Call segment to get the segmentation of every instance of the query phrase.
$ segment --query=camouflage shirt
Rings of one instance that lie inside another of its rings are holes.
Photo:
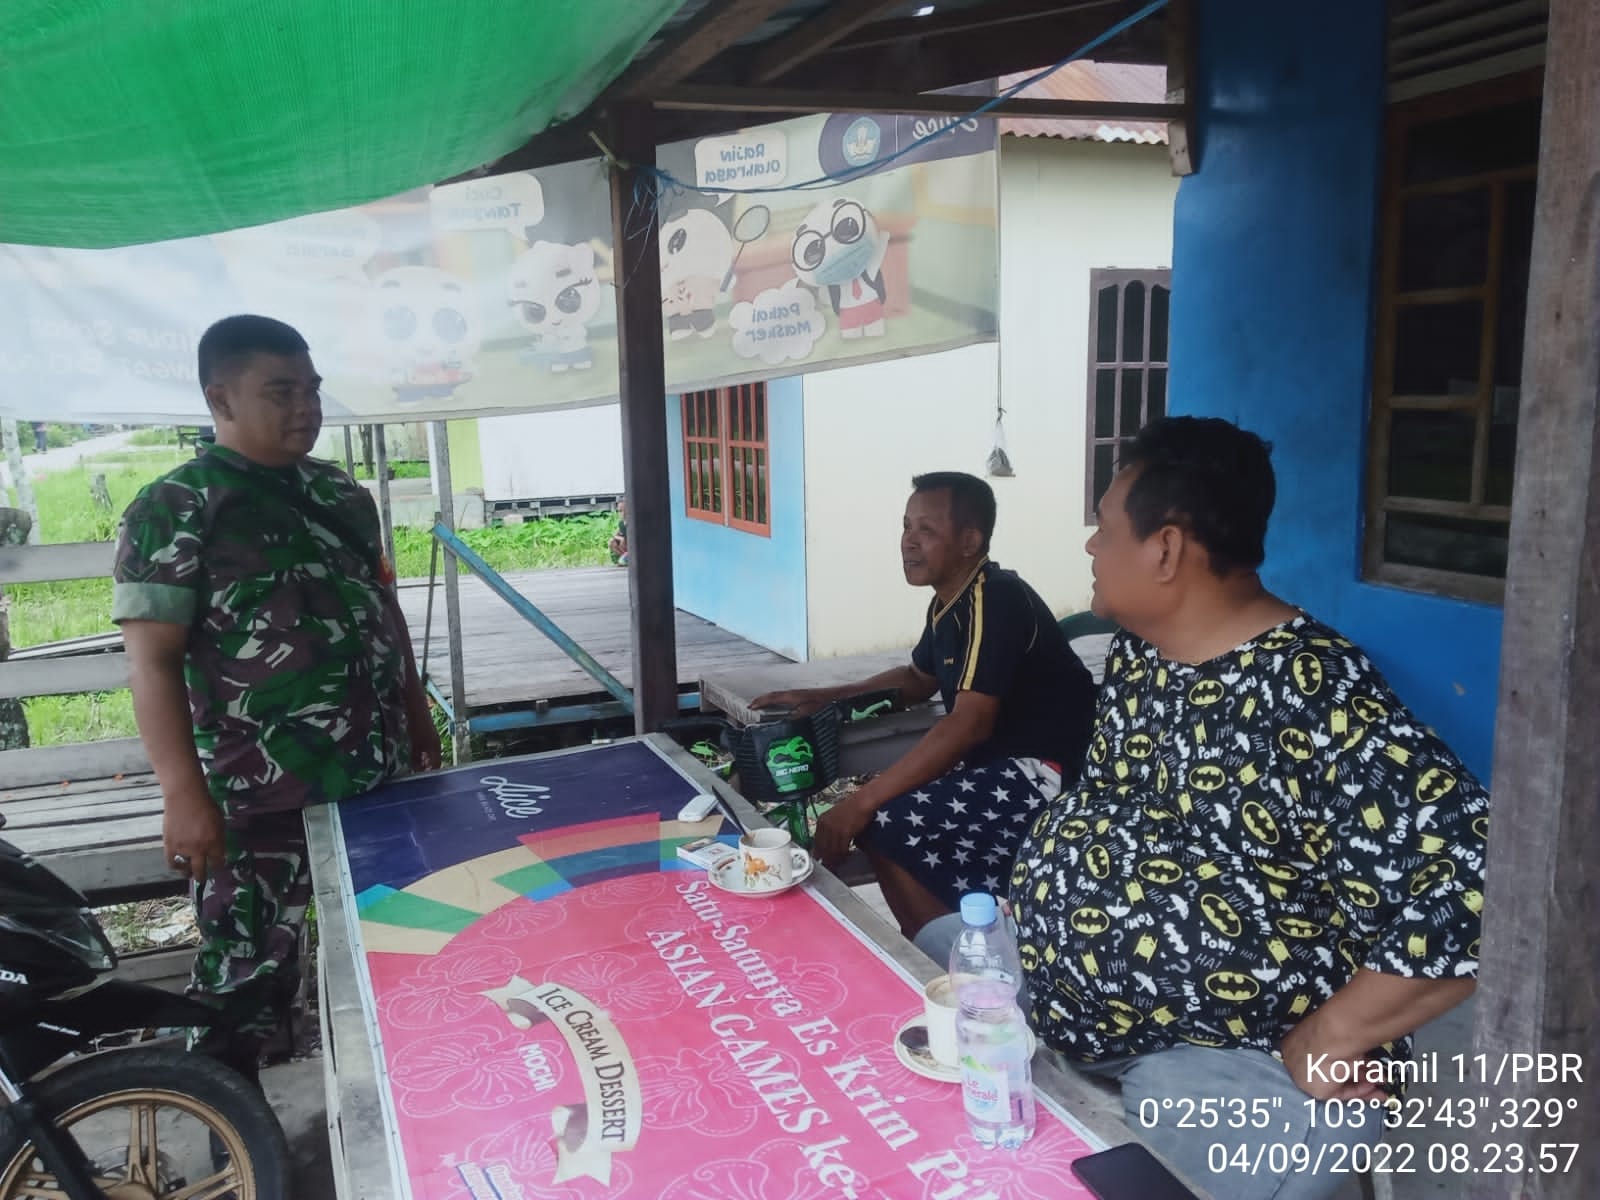
[[[184,625],[190,629],[185,668],[196,742],[212,796],[230,817],[291,809],[359,794],[408,768],[409,749],[404,702],[406,632],[379,574],[377,509],[367,492],[341,470],[315,459],[278,471],[215,445],[142,489],[123,516],[116,555],[113,621],[148,620]],[[351,546],[349,534],[358,535],[366,545]]]

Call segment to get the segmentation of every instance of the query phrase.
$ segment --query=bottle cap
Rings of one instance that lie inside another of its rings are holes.
[[[988,893],[974,892],[963,896],[960,903],[960,911],[963,922],[970,926],[981,926],[996,923],[998,908],[995,898]]]

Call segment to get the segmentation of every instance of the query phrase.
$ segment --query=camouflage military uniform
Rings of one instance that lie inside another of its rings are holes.
[[[173,622],[190,628],[185,670],[195,738],[210,794],[225,816],[227,867],[195,895],[202,941],[189,990],[209,994],[257,991],[262,1003],[241,1029],[252,1056],[272,1030],[298,979],[297,947],[311,886],[300,808],[359,794],[408,769],[409,749],[404,701],[406,631],[386,590],[376,510],[367,492],[337,468],[312,459],[282,471],[259,466],[222,447],[213,447],[144,488],[124,514],[116,556],[113,619]]]

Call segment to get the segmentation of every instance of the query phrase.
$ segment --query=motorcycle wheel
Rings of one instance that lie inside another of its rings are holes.
[[[109,1200],[161,1200],[182,1195],[199,1195],[227,1200],[280,1200],[290,1194],[289,1154],[283,1131],[265,1098],[234,1071],[205,1056],[172,1049],[139,1049],[95,1054],[68,1064],[31,1087],[32,1094],[70,1131],[94,1167],[96,1182]],[[31,1143],[0,1110],[0,1200],[36,1200],[62,1196],[58,1182],[39,1159]]]

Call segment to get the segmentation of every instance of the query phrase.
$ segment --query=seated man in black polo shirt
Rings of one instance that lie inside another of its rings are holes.
[[[825,863],[841,859],[854,839],[871,859],[886,900],[906,936],[956,907],[967,890],[1001,891],[1017,847],[1036,810],[1076,778],[1087,743],[1095,698],[1093,679],[1068,644],[1047,604],[1024,581],[987,558],[997,507],[989,484],[965,473],[939,472],[917,476],[906,506],[900,548],[906,582],[935,591],[910,664],[846,686],[782,691],[755,698],[751,706],[808,712],[836,699],[875,689],[896,688],[907,706],[941,693],[947,714],[901,759],[822,816],[817,831],[816,851]]]

